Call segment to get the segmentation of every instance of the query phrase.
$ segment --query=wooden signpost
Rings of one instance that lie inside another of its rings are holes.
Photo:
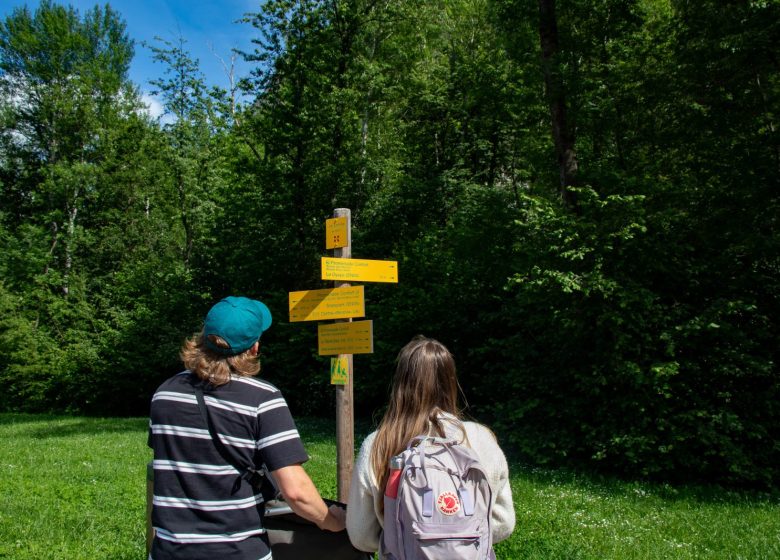
[[[338,500],[343,503],[348,503],[351,476],[354,465],[354,445],[353,358],[352,354],[346,354],[338,358],[340,364],[346,363],[346,383],[336,385],[336,428],[337,450],[337,486]],[[344,208],[339,208],[334,211],[335,220],[343,219],[346,225],[345,238],[339,238],[338,247],[334,247],[334,257],[342,259],[351,259],[351,210]],[[350,287],[348,283],[336,280],[334,284],[336,288]],[[339,321],[351,322],[350,318]]]
[[[289,293],[289,310],[291,322],[334,320],[333,323],[318,325],[318,354],[331,357],[330,377],[336,391],[337,482],[338,486],[338,500],[348,504],[350,482],[354,460],[353,354],[373,353],[373,320],[351,321],[365,316],[364,286],[351,287],[350,281],[398,283],[398,263],[394,261],[351,259],[351,211],[345,208],[339,208],[334,210],[334,218],[326,220],[325,247],[333,250],[333,257],[322,257],[322,280],[334,280],[334,287],[328,289],[297,291]]]

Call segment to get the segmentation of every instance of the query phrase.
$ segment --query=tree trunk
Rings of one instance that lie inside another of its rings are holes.
[[[48,253],[48,257],[44,269],[44,275],[48,274],[49,270],[49,266],[51,262],[54,257],[54,252],[58,243],[58,236],[59,226],[56,221],[52,221],[50,225],[52,234],[52,241]]]
[[[77,188],[74,194],[72,204],[66,205],[67,220],[66,235],[64,245],[65,256],[62,291],[63,295],[67,298],[69,294],[69,284],[72,265],[73,240],[75,232],[75,226],[78,210],[78,201],[79,191]]]
[[[176,174],[176,183],[179,199],[180,219],[184,230],[185,238],[182,254],[184,266],[188,268],[189,266],[193,243],[193,235],[192,226],[189,218],[187,194],[186,190],[185,179],[182,172],[178,167],[178,163],[176,163],[177,167]]]
[[[757,72],[755,77],[764,105],[764,109],[766,117],[766,121],[771,134],[771,138],[776,138],[776,129],[770,108],[769,98],[765,90],[759,74]],[[775,142],[773,147],[773,154],[775,159],[775,163],[779,173],[780,171],[780,143]]]
[[[366,187],[365,185],[368,165],[368,157],[367,148],[369,133],[369,110],[371,105],[372,89],[370,83],[366,90],[364,97],[363,115],[361,121],[361,139],[360,143],[361,149],[360,194],[359,200],[362,202],[362,196],[364,196]],[[378,42],[377,34],[373,35],[371,49],[367,58],[373,62],[376,51]]]
[[[557,18],[555,8],[555,0],[539,0],[540,21],[539,30],[542,55],[542,66],[544,75],[545,87],[551,114],[552,134],[559,170],[559,192],[565,204],[572,209],[577,209],[576,193],[569,188],[576,185],[578,166],[575,148],[575,133],[570,129],[567,118],[565,90],[561,73],[560,63],[558,59],[559,53]]]

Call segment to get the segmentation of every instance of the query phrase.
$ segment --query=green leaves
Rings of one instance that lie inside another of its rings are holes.
[[[313,1],[267,0],[247,20],[258,36],[251,75],[241,80],[245,106],[230,92],[210,91],[183,38],[152,45],[162,76],[153,82],[171,117],[159,124],[134,113],[140,102],[125,74],[132,46],[120,17],[108,8],[79,13],[44,1],[35,13],[19,8],[0,25],[0,185],[5,203],[0,214],[0,378],[10,389],[0,406],[142,412],[153,385],[177,368],[177,347],[216,298],[233,293],[265,299],[279,319],[265,342],[264,373],[284,390],[293,410],[329,414],[332,406],[326,364],[315,352],[314,330],[284,321],[287,291],[318,287],[324,221],[338,205],[352,208],[354,257],[398,259],[402,271],[399,285],[371,287],[366,314],[375,320],[375,354],[357,358],[358,411],[367,415],[383,407],[397,349],[419,332],[441,339],[457,356],[460,380],[474,415],[491,422],[521,456],[536,462],[581,464],[643,476],[709,478],[731,483],[769,484],[776,479],[780,422],[776,373],[779,306],[777,136],[780,90],[771,46],[778,44],[775,3],[559,0],[556,4],[558,49],[542,67],[538,2],[511,0],[436,2]],[[544,80],[546,67],[551,83],[565,89],[570,147],[579,165],[569,207],[560,201],[560,167]]]

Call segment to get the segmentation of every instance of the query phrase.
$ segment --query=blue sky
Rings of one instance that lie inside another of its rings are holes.
[[[96,5],[108,3],[121,14],[127,25],[127,34],[136,42],[134,59],[130,71],[130,78],[146,93],[150,90],[149,79],[162,76],[163,66],[153,62],[149,50],[141,45],[142,41],[153,42],[155,35],[174,42],[180,36],[187,40],[186,47],[194,58],[199,60],[201,70],[209,84],[221,86],[227,89],[229,82],[221,63],[213,54],[211,49],[229,64],[232,47],[251,51],[251,39],[256,35],[255,30],[249,23],[233,23],[248,12],[258,12],[260,0],[114,0],[101,2],[80,0],[58,1],[64,5],[71,5],[82,13]],[[32,11],[39,5],[39,1],[1,0],[0,5],[0,14],[4,19],[16,7],[27,5]],[[236,75],[241,76],[249,70],[240,57],[236,61]],[[153,113],[157,113],[158,107],[153,107]]]

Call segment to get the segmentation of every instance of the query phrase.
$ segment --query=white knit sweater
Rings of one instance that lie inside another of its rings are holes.
[[[373,432],[364,440],[352,475],[347,512],[347,529],[350,540],[357,549],[372,552],[379,550],[379,540],[383,522],[381,507],[384,492],[379,488],[370,464],[371,449],[377,432]],[[484,426],[473,422],[464,422],[468,443],[478,456],[487,473],[494,500],[491,521],[493,543],[504,540],[510,536],[515,526],[515,515],[510,484],[508,478],[508,466],[505,456],[491,431]],[[460,431],[456,426],[454,418],[445,416],[451,422],[445,422],[445,430],[449,437],[460,437]]]

